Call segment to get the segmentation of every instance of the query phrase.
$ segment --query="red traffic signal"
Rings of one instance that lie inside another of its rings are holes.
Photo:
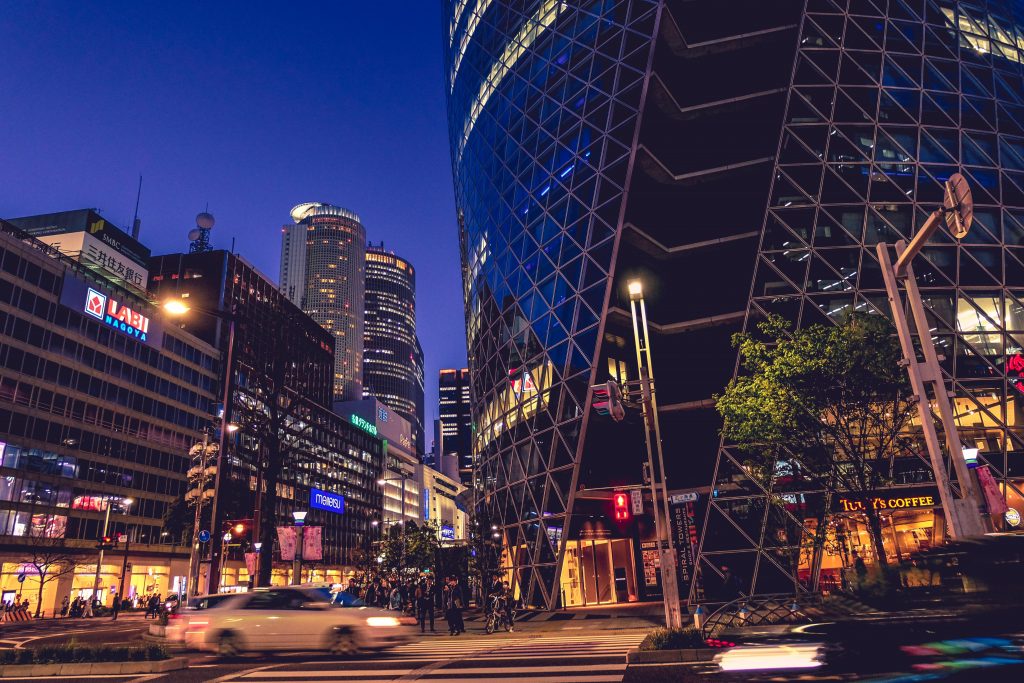
[[[629,496],[623,492],[617,492],[613,495],[614,513],[614,517],[616,521],[624,521],[628,520],[630,516],[629,503]]]
[[[103,536],[98,540],[97,549],[106,550],[112,549],[115,545],[115,539],[111,536]]]

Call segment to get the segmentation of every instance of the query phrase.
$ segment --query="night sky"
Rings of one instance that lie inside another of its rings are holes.
[[[299,2],[68,2],[2,2],[0,28],[0,218],[88,207],[98,207],[107,219],[126,228],[131,222],[139,174],[143,175],[141,240],[157,254],[185,250],[195,215],[207,205],[218,221],[211,237],[216,248],[235,248],[276,282],[279,270],[280,230],[293,204],[323,200],[359,213],[370,239],[411,260],[418,271],[418,325],[426,360],[428,433],[437,408],[437,369],[466,363],[455,213],[445,119],[441,56],[441,9],[438,0]]]

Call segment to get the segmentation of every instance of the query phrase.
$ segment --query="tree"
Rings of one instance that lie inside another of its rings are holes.
[[[902,364],[902,351],[889,321],[881,316],[854,314],[838,325],[813,325],[792,333],[785,319],[773,315],[757,326],[762,338],[747,334],[734,335],[733,343],[738,349],[744,373],[731,380],[716,405],[724,421],[723,436],[754,457],[747,470],[764,483],[784,478],[808,482],[821,490],[843,493],[862,503],[876,557],[883,567],[887,564],[882,541],[881,519],[871,500],[873,493],[891,481],[893,459],[896,455],[913,453],[906,433],[917,408]]]
[[[50,537],[42,531],[31,535],[31,544],[25,551],[24,562],[31,565],[36,569],[38,578],[38,594],[35,612],[35,619],[40,617],[42,603],[45,586],[52,581],[68,574],[73,573],[77,564],[77,557],[67,546],[64,538]]]
[[[418,572],[426,570],[436,571],[438,555],[440,548],[438,528],[435,524],[429,522],[421,526],[413,522],[401,524],[394,524],[381,542],[380,553],[383,559],[379,566],[386,571],[402,574],[410,568]]]

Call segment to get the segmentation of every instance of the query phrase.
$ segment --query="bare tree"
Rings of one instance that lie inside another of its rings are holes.
[[[73,573],[78,563],[77,555],[68,547],[64,538],[46,536],[44,531],[31,534],[31,545],[26,549],[23,562],[31,565],[36,569],[38,577],[38,594],[35,612],[35,619],[40,617],[42,603],[45,586],[54,580],[68,574]]]

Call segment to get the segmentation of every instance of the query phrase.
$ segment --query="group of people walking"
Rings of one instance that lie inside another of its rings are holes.
[[[468,597],[466,587],[459,575],[451,575],[438,582],[431,574],[418,579],[408,578],[404,580],[378,576],[369,580],[363,588],[352,578],[344,591],[355,597],[362,599],[364,603],[386,609],[401,611],[407,615],[416,617],[421,632],[426,632],[428,625],[431,632],[435,632],[435,614],[439,609],[448,625],[449,636],[465,634],[464,612],[468,606]],[[501,609],[508,609],[509,624],[512,620],[511,602],[507,584],[495,578],[490,591],[492,600],[487,604],[494,605],[493,596],[499,594]]]

